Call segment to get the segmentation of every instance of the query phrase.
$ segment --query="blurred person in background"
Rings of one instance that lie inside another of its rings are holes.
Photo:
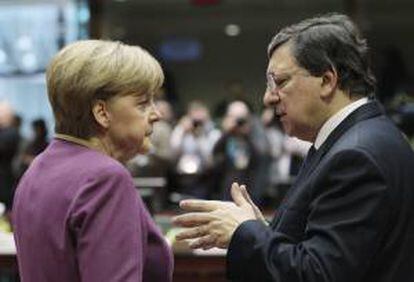
[[[284,144],[285,134],[283,131],[282,126],[279,122],[273,110],[269,108],[265,108],[262,113],[261,118],[263,124],[265,128],[265,134],[270,146],[269,154],[269,158],[270,158],[268,167],[266,169],[266,173],[268,177],[268,182],[267,193],[272,202],[276,200],[277,203],[279,203],[281,198],[284,193],[283,188],[283,183],[286,182],[287,184],[287,178],[285,182],[284,180],[283,175],[280,170],[280,161],[284,152]]]
[[[311,146],[311,143],[306,141],[301,140],[295,137],[290,136],[284,132],[281,124],[277,119],[272,109],[267,108],[263,111],[262,120],[266,130],[267,137],[271,145],[271,155],[273,160],[274,166],[272,177],[277,177],[280,182],[289,181],[289,179],[297,175],[304,158]]]
[[[282,178],[286,179],[294,177],[298,175],[300,169],[306,155],[311,147],[311,143],[285,134],[283,142],[283,152],[279,163],[279,167],[281,174]]]
[[[85,40],[68,45],[54,57],[47,69],[47,84],[49,100],[54,113],[56,135],[47,148],[31,164],[18,185],[13,208],[13,223],[21,281],[45,282],[108,281],[171,281],[173,263],[172,253],[159,229],[153,221],[137,192],[130,174],[123,165],[138,153],[144,154],[149,150],[152,125],[160,118],[153,101],[153,96],[161,86],[164,78],[160,65],[148,52],[137,46],[131,46],[118,42],[95,40]]]
[[[45,150],[49,143],[48,138],[48,132],[47,128],[46,123],[43,119],[37,119],[32,121],[31,125],[33,137],[28,143],[24,149],[20,158],[20,164],[19,175],[21,176],[26,170],[32,162],[36,156]]]
[[[23,118],[19,115],[15,115],[13,123],[13,125],[16,129],[19,135],[19,140],[18,149],[16,154],[13,160],[12,166],[15,177],[16,185],[22,174],[21,170],[22,158],[22,157],[25,150],[28,145],[28,141],[21,133],[21,129],[23,121]]]
[[[260,119],[256,117],[247,103],[237,99],[229,104],[222,122],[223,135],[217,143],[213,152],[217,183],[216,186],[219,191],[218,199],[230,199],[230,195],[228,189],[229,185],[235,181],[248,185],[249,191],[256,202],[261,205],[265,195],[268,184],[268,168],[270,163],[269,150],[269,144],[264,127]]]
[[[218,195],[214,198],[227,200],[231,198],[229,194],[228,187],[235,181],[248,185],[253,194],[255,189],[254,185],[255,171],[257,164],[257,152],[251,136],[252,127],[251,112],[247,105],[241,101],[233,101],[228,106],[222,121],[222,130],[223,134],[216,144],[213,151],[214,168],[216,173],[216,182],[215,187],[218,191]]]
[[[12,203],[13,191],[15,183],[15,178],[12,165],[18,151],[20,136],[18,130],[14,124],[15,114],[10,105],[4,101],[0,101],[0,201],[6,205],[6,209],[10,210]]]
[[[172,133],[171,138],[171,145],[174,157],[176,161],[177,181],[179,186],[179,192],[183,194],[205,199],[210,197],[212,186],[211,179],[212,153],[214,146],[222,134],[216,127],[211,119],[209,110],[206,105],[199,101],[193,101],[188,104],[187,113],[179,121]]]
[[[279,204],[286,191],[291,185],[298,173],[303,160],[310,148],[311,143],[288,135],[284,132],[281,124],[274,113],[274,110],[270,108],[265,108],[262,114],[262,121],[265,127],[265,132],[271,148],[269,155],[271,159],[270,164],[267,169],[267,173],[269,182],[268,192],[269,196]]]

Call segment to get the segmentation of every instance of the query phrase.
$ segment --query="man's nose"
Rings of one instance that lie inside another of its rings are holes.
[[[277,104],[279,101],[279,96],[277,92],[276,94],[274,90],[273,93],[271,90],[267,89],[266,90],[263,99],[263,101],[264,105],[268,107]]]

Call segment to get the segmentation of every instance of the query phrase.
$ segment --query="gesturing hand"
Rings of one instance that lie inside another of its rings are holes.
[[[180,203],[180,207],[185,210],[191,212],[186,214],[175,217],[173,221],[176,225],[190,228],[176,235],[177,240],[196,239],[190,243],[190,248],[199,248],[208,249],[214,247],[227,248],[233,234],[237,227],[246,220],[257,219],[266,222],[260,210],[256,207],[248,194],[244,185],[239,186],[236,182],[232,184],[231,191],[232,198],[234,202],[210,201],[202,200],[185,200]]]

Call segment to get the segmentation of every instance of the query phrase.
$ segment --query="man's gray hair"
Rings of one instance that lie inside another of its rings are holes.
[[[292,53],[299,65],[307,70],[312,75],[319,76],[329,70],[335,71],[338,76],[338,82],[339,88],[349,93],[349,95],[359,95],[364,96],[373,95],[375,88],[375,78],[370,68],[367,43],[355,25],[348,16],[339,14],[329,14],[304,20],[296,24],[281,29],[272,39],[268,47],[268,56],[270,58],[277,48],[286,43],[292,44]]]

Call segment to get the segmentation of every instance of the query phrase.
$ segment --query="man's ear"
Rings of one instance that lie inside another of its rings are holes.
[[[108,111],[106,102],[102,100],[96,100],[93,104],[92,108],[92,112],[97,123],[103,128],[108,128],[110,123],[110,115]]]
[[[322,90],[320,93],[322,99],[326,99],[332,96],[337,87],[338,81],[338,77],[337,73],[335,69],[332,69],[327,71],[321,76],[322,80],[321,84]]]

